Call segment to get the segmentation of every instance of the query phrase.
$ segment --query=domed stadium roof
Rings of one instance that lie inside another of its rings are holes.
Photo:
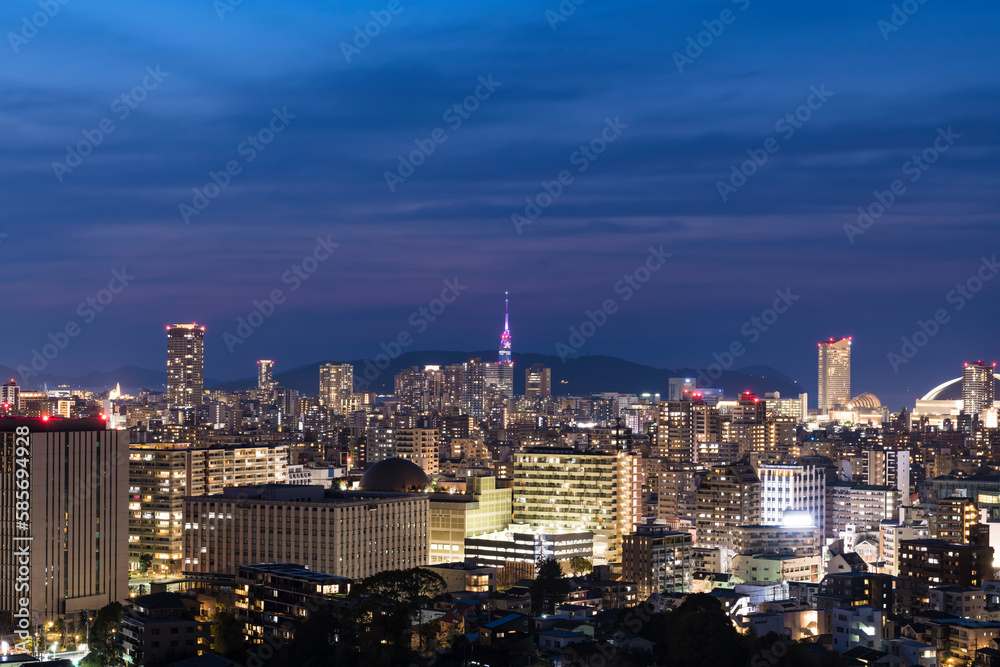
[[[962,377],[959,377],[939,385],[928,392],[921,400],[962,400]],[[994,374],[995,389],[1000,389],[997,382],[1000,378],[1000,374]]]
[[[408,460],[400,458],[390,458],[378,462],[367,469],[360,480],[359,489],[366,491],[407,491],[416,489],[421,490],[428,486],[430,482],[424,471],[416,464]]]
[[[865,392],[850,400],[850,404],[856,409],[875,409],[881,407],[881,402],[873,393]]]

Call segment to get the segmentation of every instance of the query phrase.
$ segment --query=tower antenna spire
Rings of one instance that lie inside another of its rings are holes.
[[[509,292],[505,292],[505,316],[504,329],[501,337],[499,353],[499,363],[511,363],[511,337],[509,327]]]

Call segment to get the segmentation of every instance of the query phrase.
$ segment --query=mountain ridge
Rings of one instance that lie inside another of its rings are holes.
[[[513,353],[515,394],[524,394],[524,370],[538,362],[552,369],[552,395],[588,395],[604,392],[639,394],[658,393],[665,398],[668,392],[668,379],[672,377],[698,377],[699,368],[664,369],[605,355],[588,355],[562,360],[559,356],[534,353]],[[349,363],[354,366],[356,391],[366,390],[384,394],[393,393],[393,377],[403,369],[415,366],[458,364],[476,358],[492,360],[497,356],[495,350],[469,352],[465,351],[428,350],[407,352],[388,360],[384,354],[377,358],[382,368],[373,360],[321,360],[275,373],[275,380],[282,386],[299,391],[304,395],[317,395],[319,385],[319,366],[324,363]],[[79,377],[63,376],[42,373],[32,379],[37,388],[46,382],[52,387],[60,385],[91,389],[110,388],[118,384],[127,389],[146,388],[161,392],[165,389],[166,372],[128,365],[112,371],[93,371]],[[761,395],[768,391],[780,391],[782,395],[797,396],[803,389],[774,369],[757,366],[739,371],[726,371],[710,383],[731,397],[746,389]],[[256,375],[225,381],[206,378],[205,388],[232,391],[256,386]],[[0,374],[6,373],[7,377],[18,378],[17,371],[0,365]]]

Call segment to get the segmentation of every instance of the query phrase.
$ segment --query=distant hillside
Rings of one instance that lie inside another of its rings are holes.
[[[165,391],[166,379],[166,372],[133,366],[124,366],[113,371],[101,372],[95,371],[81,377],[58,375],[43,372],[29,378],[24,383],[17,370],[4,366],[0,366],[0,377],[5,379],[14,378],[28,390],[40,390],[46,382],[51,390],[59,385],[66,385],[76,388],[95,389],[112,388],[119,382],[123,389],[135,389],[146,388],[156,391]],[[219,384],[218,380],[206,379],[205,383],[208,387]]]
[[[517,394],[524,393],[525,369],[538,362],[552,368],[552,390],[555,395],[587,395],[602,392],[635,393],[659,393],[665,397],[668,389],[668,379],[672,377],[696,377],[697,369],[660,369],[609,356],[588,356],[562,361],[558,356],[527,353],[514,353],[514,389]],[[447,365],[461,363],[477,357],[494,361],[497,351],[462,352],[450,351],[415,351],[402,354],[381,371],[369,360],[328,360],[275,373],[275,379],[281,385],[312,396],[318,393],[320,364],[330,361],[353,364],[358,389],[366,388],[360,384],[367,381],[367,389],[381,393],[393,393],[393,376],[407,367],[430,365]],[[802,389],[787,379],[754,373],[724,372],[722,376],[711,384],[724,390],[727,396],[734,396],[741,391],[750,390],[762,395],[765,391],[778,391],[787,396],[797,395]],[[221,384],[218,388],[232,390],[248,388],[257,385],[255,376]]]
[[[552,368],[552,390],[555,395],[587,395],[601,392],[640,393],[659,393],[665,398],[668,390],[668,379],[672,377],[697,377],[697,369],[660,369],[609,356],[585,356],[563,362],[558,356],[526,353],[513,355],[515,393],[523,395],[525,378],[524,371],[533,364],[540,363]],[[394,375],[406,368],[416,366],[458,364],[477,357],[486,360],[496,360],[496,350],[473,352],[445,351],[417,351],[405,353],[381,370],[370,360],[338,361],[354,365],[357,388],[388,394],[394,391]],[[119,382],[124,389],[148,388],[155,391],[165,391],[166,372],[131,366],[126,366],[110,372],[93,372],[81,377],[60,376],[43,373],[23,385],[29,389],[40,388],[46,381],[51,389],[59,385],[96,389],[112,387]],[[726,373],[711,384],[723,389],[727,396],[734,396],[741,391],[750,390],[762,395],[765,391],[778,391],[787,396],[797,395],[801,388],[771,368],[754,367]],[[317,395],[319,383],[319,367],[323,361],[275,373],[277,383],[307,395]],[[205,378],[205,388],[235,390],[255,387],[256,376],[225,382]],[[0,365],[0,377],[21,379],[16,370]]]

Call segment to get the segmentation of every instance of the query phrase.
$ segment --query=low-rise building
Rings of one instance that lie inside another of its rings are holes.
[[[462,591],[480,593],[488,593],[496,590],[497,571],[495,567],[476,565],[473,560],[459,562],[430,564],[422,567],[440,576],[444,581],[448,592]]]
[[[208,650],[210,638],[209,624],[199,620],[200,605],[197,600],[183,597],[176,593],[160,592],[133,598],[127,601],[121,629],[124,650],[123,655],[126,664],[139,666],[161,664],[199,655]]]
[[[837,608],[832,611],[832,649],[840,653],[845,653],[850,650],[859,647],[877,650],[881,650],[883,639],[887,639],[886,632],[886,612],[869,607],[853,607],[851,608]]]
[[[822,557],[818,554],[813,556],[769,555],[750,555],[738,554],[733,560],[733,576],[745,582],[775,582],[796,581],[819,582],[822,575]]]
[[[242,565],[237,570],[235,591],[238,614],[244,622],[244,632],[249,643],[259,643],[273,636],[287,642],[293,635],[294,625],[303,620],[325,603],[337,596],[343,596],[350,592],[351,579],[312,571],[296,564],[284,563]]]

